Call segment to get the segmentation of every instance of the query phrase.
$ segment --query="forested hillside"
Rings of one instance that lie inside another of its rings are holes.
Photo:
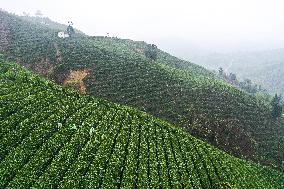
[[[71,38],[62,39],[57,37],[57,30],[46,25],[35,24],[4,12],[0,12],[0,21],[1,51],[9,58],[41,75],[53,80],[60,84],[73,87],[85,93],[123,104],[129,105],[175,124],[199,138],[204,139],[219,148],[239,157],[245,157],[256,162],[260,162],[283,170],[284,129],[281,118],[275,121],[271,119],[271,108],[253,97],[242,92],[228,84],[215,78],[214,74],[199,66],[176,58],[157,49],[157,59],[151,60],[145,56],[148,46],[145,42],[138,42],[116,38],[100,37],[94,37],[78,34]]]
[[[11,188],[126,188],[260,188],[284,188],[284,178],[283,173],[238,159],[219,150],[204,142],[193,137],[179,128],[132,108],[80,94],[67,88],[63,88],[34,74],[18,65],[7,61],[0,55],[0,125],[0,188]]]
[[[284,94],[284,79],[283,81],[284,73],[284,49],[277,49],[273,50],[250,52],[243,52],[227,54],[213,54],[209,56],[197,57],[193,58],[195,62],[210,69],[216,70],[220,67],[224,68],[228,72],[236,73],[238,77],[242,79],[251,79],[255,83],[261,86],[266,89],[271,93],[275,93]]]

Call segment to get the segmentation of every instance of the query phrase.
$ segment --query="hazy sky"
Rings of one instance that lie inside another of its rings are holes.
[[[193,48],[210,49],[215,51],[249,49],[247,50],[261,49],[284,48],[284,0],[138,0],[82,0],[78,1],[74,0],[1,0],[0,7],[11,12],[20,14],[24,11],[29,12],[32,16],[37,10],[41,10],[44,15],[62,23],[67,23],[68,20],[72,20],[75,27],[90,35],[105,35],[109,32],[111,36],[117,36],[123,38],[130,38],[136,40],[143,40],[152,43],[152,42],[170,49],[176,47],[180,44],[181,48]]]

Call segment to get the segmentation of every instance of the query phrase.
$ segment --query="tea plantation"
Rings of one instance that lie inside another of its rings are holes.
[[[282,117],[276,121],[271,120],[270,113],[270,107],[260,102],[256,98],[245,93],[216,78],[212,73],[201,67],[174,57],[160,50],[155,61],[148,59],[145,55],[147,43],[106,37],[92,37],[78,33],[75,37],[62,39],[57,37],[57,32],[61,30],[53,26],[44,25],[28,21],[19,17],[0,11],[0,51],[12,60],[49,79],[53,79],[59,84],[72,86],[81,90],[85,93],[114,102],[134,107],[138,109],[165,120],[187,131],[196,137],[203,139],[217,147],[231,154],[282,170],[284,169],[284,126]],[[29,89],[21,92],[29,94]],[[21,106],[20,101],[16,107]],[[15,111],[15,105],[11,111]]]
[[[61,87],[36,75],[16,64],[5,60],[1,55],[0,62],[0,139],[0,186],[6,188],[143,188],[284,188],[284,175],[280,172],[235,158],[193,137],[179,128],[135,109],[87,96],[83,96],[72,90]]]

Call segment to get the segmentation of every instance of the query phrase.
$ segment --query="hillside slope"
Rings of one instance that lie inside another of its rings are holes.
[[[270,121],[270,108],[248,95],[221,81],[215,79],[213,74],[201,67],[178,59],[162,51],[158,51],[158,58],[155,62],[147,59],[144,54],[147,44],[143,42],[102,37],[91,37],[79,34],[73,38],[61,39],[57,37],[57,30],[44,25],[35,25],[22,19],[10,15],[4,12],[0,12],[0,19],[1,51],[15,61],[40,74],[61,84],[77,88],[83,93],[87,93],[113,101],[132,106],[182,127],[196,136],[206,140],[217,147],[240,157],[244,156],[257,162],[260,162],[283,169],[284,151],[284,128],[281,119],[276,123]]]
[[[283,188],[284,177],[282,173],[235,158],[191,136],[180,129],[137,110],[87,96],[82,96],[77,93],[56,85],[35,75],[18,65],[4,60],[0,57],[0,102],[1,106],[0,113],[0,139],[0,187],[9,188],[125,188],[270,188]]]

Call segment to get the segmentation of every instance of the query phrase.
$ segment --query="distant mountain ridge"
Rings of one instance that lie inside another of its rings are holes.
[[[193,60],[200,65],[207,67],[208,69],[212,69],[216,70],[220,67],[223,67],[228,72],[232,72],[238,74],[236,75],[243,79],[246,78],[251,80],[259,85],[261,85],[271,93],[275,93],[284,94],[284,58],[284,49],[276,49],[272,50],[263,51],[247,52],[243,52],[227,54],[214,54],[206,56],[197,56],[193,57]]]

